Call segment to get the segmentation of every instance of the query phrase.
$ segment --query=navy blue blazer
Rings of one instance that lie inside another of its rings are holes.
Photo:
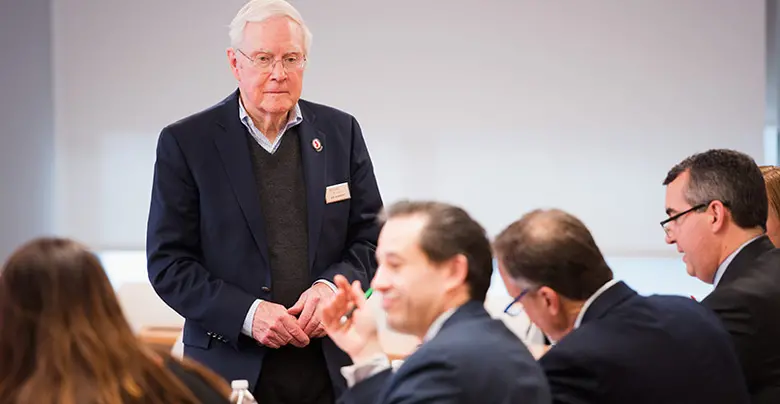
[[[522,342],[500,320],[492,319],[485,310],[482,302],[471,301],[457,309],[450,318],[446,320],[434,338],[424,344],[406,360],[396,373],[387,370],[358,383],[341,397],[340,404],[381,403],[385,404],[438,403],[458,403],[545,404],[550,403],[550,391],[541,369]]]
[[[593,301],[585,313],[580,327],[574,330],[548,351],[540,360],[551,387],[555,403],[577,404],[592,403],[671,404],[680,403],[741,404],[750,402],[735,350],[727,333],[713,313],[692,299],[679,296],[640,296],[623,282],[618,282]]]
[[[241,333],[243,323],[251,304],[258,298],[274,302],[264,224],[244,126],[239,119],[238,90],[217,105],[165,127],[159,136],[147,232],[148,276],[158,295],[185,319],[183,341],[185,354],[211,368],[227,380],[247,379],[253,389],[267,349]],[[379,229],[376,217],[382,206],[371,160],[358,123],[352,116],[330,107],[299,100],[303,119],[298,128],[306,188],[308,215],[308,260],[312,282],[321,279],[332,280],[337,273],[351,280],[360,280],[366,288],[376,269],[375,252]],[[336,394],[347,388],[339,369],[351,360],[326,337],[322,345]],[[326,186],[349,183],[351,199],[329,204],[325,201]],[[322,147],[319,152],[311,144],[318,138]]]

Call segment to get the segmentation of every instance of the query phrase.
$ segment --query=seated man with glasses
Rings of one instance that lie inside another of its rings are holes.
[[[716,313],[733,339],[753,403],[780,403],[780,253],[765,234],[768,210],[768,201],[764,180],[760,169],[752,158],[740,152],[716,149],[690,156],[671,169],[663,183],[666,187],[666,212],[670,217],[661,223],[666,233],[666,243],[677,245],[677,250],[682,253],[688,274],[715,286],[714,291],[701,303]]]
[[[537,210],[526,215],[503,230],[493,244],[503,282],[533,322],[553,340],[553,345],[539,361],[548,379],[555,403],[641,404],[708,403],[738,404],[749,402],[747,391],[731,341],[715,315],[690,298],[678,296],[640,296],[623,282],[613,279],[613,274],[586,226],[572,215],[559,210]]]

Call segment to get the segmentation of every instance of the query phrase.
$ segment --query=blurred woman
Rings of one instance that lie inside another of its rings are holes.
[[[227,384],[210,371],[193,363],[159,356],[144,346],[133,333],[123,314],[113,289],[98,258],[76,242],[57,238],[42,238],[27,243],[14,252],[0,271],[0,403],[34,404],[227,403],[230,392]]]
[[[769,209],[767,223],[767,234],[772,242],[776,246],[780,246],[780,216],[778,216],[780,213],[780,168],[775,166],[762,166],[760,167],[764,177],[769,204]]]

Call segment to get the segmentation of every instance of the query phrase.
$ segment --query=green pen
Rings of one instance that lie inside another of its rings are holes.
[[[357,308],[357,306],[354,306],[348,310],[340,319],[340,324],[343,325],[351,318],[354,312]],[[365,292],[365,298],[367,299],[372,295],[373,291],[373,290],[370,286]]]

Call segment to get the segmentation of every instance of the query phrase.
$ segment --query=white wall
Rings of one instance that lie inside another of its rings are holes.
[[[0,264],[20,244],[33,237],[50,234],[52,227],[52,217],[54,138],[50,25],[51,14],[48,0],[26,0],[6,2],[0,7],[0,88],[0,180]]]
[[[758,0],[656,0],[632,1],[438,0],[418,1],[295,0],[315,35],[303,96],[350,111],[360,120],[374,159],[383,195],[388,202],[404,197],[440,199],[462,204],[493,233],[532,208],[554,206],[565,208],[585,220],[607,255],[653,255],[670,253],[657,222],[664,217],[662,180],[669,167],[688,154],[713,147],[735,147],[761,160],[765,113],[764,1]],[[163,125],[217,102],[234,88],[223,53],[228,44],[226,26],[243,1],[160,1],[110,2],[94,0],[53,0],[57,171],[57,229],[100,248],[143,249],[155,140]]]

